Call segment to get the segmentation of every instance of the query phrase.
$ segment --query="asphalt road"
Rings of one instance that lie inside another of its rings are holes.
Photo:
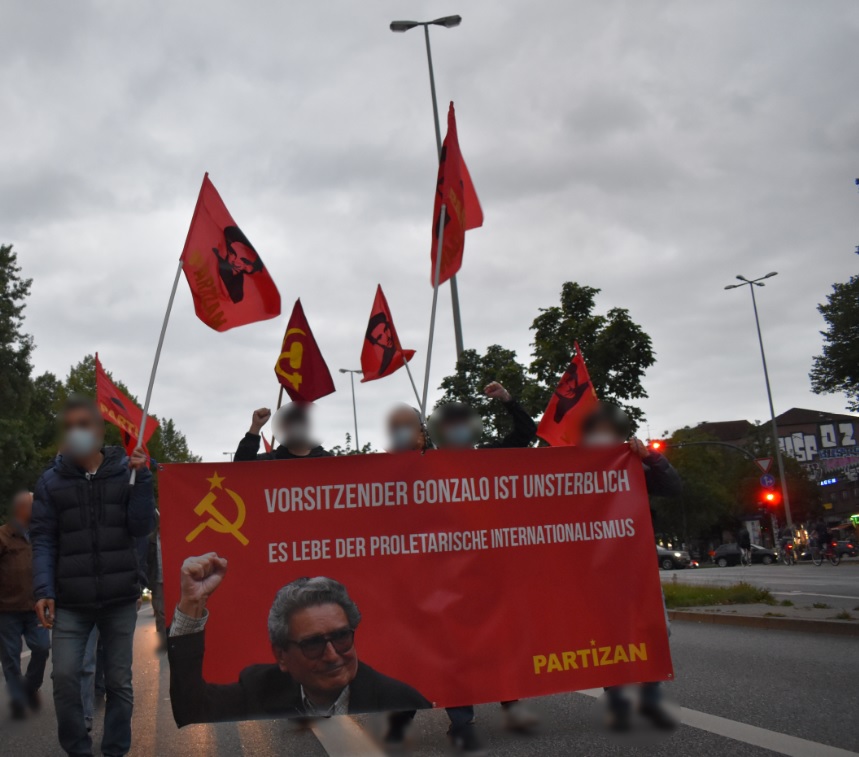
[[[852,609],[859,606],[859,559],[843,560],[837,567],[827,563],[817,566],[808,561],[792,566],[777,564],[768,566],[756,564],[748,567],[738,566],[722,568],[718,567],[669,571],[660,570],[661,581],[675,580],[686,583],[723,586],[745,581],[770,590],[780,599],[790,598],[803,603],[823,602],[837,608]]]
[[[859,672],[859,639],[721,626],[675,623],[671,640],[677,681],[667,686],[671,700],[687,709],[680,714],[687,723],[666,738],[641,724],[633,736],[621,739],[607,735],[603,727],[603,702],[597,699],[599,692],[565,694],[533,700],[530,705],[542,716],[542,723],[533,736],[519,736],[503,731],[499,706],[487,704],[478,708],[478,725],[493,755],[565,756],[570,755],[695,755],[699,757],[756,757],[776,754],[836,756],[859,752],[859,733],[855,721]],[[141,612],[136,640],[134,742],[130,757],[181,755],[272,757],[279,755],[348,757],[382,755],[371,739],[385,727],[383,717],[334,718],[310,729],[275,721],[176,728],[170,710],[166,657],[154,653],[155,637],[150,609]],[[10,757],[63,757],[56,741],[50,682],[45,682],[45,711],[21,724],[8,721],[5,694],[0,695],[0,754]],[[447,723],[443,711],[420,712],[411,731],[411,753],[420,757],[438,757],[449,754],[445,734]],[[97,717],[96,744],[102,727]]]

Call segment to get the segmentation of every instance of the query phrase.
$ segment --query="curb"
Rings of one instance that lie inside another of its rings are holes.
[[[668,615],[670,620],[721,625],[730,625],[777,630],[822,633],[843,636],[859,636],[859,623],[795,618],[782,618],[702,612],[675,610],[669,610]]]

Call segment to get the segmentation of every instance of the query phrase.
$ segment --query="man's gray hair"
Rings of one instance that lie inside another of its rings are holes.
[[[289,641],[289,622],[292,614],[301,609],[328,604],[337,604],[344,610],[350,628],[356,629],[361,620],[361,615],[356,604],[349,596],[345,586],[333,579],[321,576],[310,578],[299,578],[280,589],[275,598],[270,611],[268,621],[268,628],[271,645],[279,649],[286,649]]]

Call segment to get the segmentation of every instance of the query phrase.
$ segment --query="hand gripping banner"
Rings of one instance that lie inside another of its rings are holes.
[[[606,449],[562,448],[385,454],[264,462],[166,465],[160,475],[163,560],[168,616],[180,600],[180,573],[185,559],[215,553],[227,563],[204,558],[216,570],[183,576],[183,592],[209,593],[204,632],[188,613],[173,618],[182,634],[170,637],[171,691],[177,723],[301,715],[313,711],[333,714],[474,704],[673,677],[650,515],[641,461],[624,446]]]

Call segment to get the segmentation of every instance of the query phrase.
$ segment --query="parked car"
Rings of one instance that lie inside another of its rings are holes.
[[[856,557],[859,553],[859,545],[857,545],[856,541],[851,539],[846,539],[844,540],[840,540],[836,542],[836,551],[839,557]]]
[[[758,563],[768,565],[775,563],[778,559],[778,554],[775,550],[756,545],[751,545],[752,563]]]
[[[670,550],[657,545],[656,548],[659,568],[666,570],[685,568],[692,563],[689,553],[685,551],[674,550]]]

